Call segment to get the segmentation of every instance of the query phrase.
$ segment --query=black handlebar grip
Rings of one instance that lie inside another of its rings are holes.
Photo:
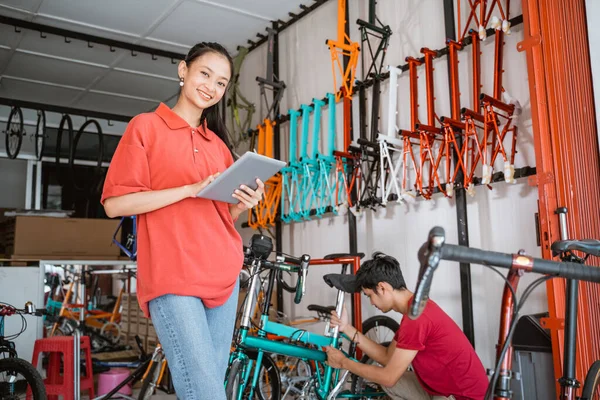
[[[440,258],[445,260],[510,268],[513,264],[513,254],[509,254],[483,250],[454,245],[444,245],[440,253]],[[533,258],[533,265],[530,272],[558,276],[568,279],[574,279],[600,283],[600,267],[589,266],[576,263],[562,262]]]
[[[284,256],[284,262],[288,264],[291,264],[300,266],[302,262],[303,261],[299,258],[298,258],[291,256]]]
[[[445,230],[441,227],[433,227],[429,233],[428,240],[420,249],[418,253],[420,264],[419,280],[415,292],[412,303],[409,310],[409,318],[414,319],[418,318],[423,311],[429,298],[429,294],[434,273],[439,264],[440,258],[440,252],[443,248],[445,240]]]
[[[586,281],[600,283],[600,267],[584,265],[578,263],[566,262],[557,262],[548,260],[538,259],[537,258],[533,260],[533,265],[532,272],[558,276],[569,279],[573,279]]]
[[[451,245],[447,244],[441,249],[440,258],[444,260],[454,261],[466,263],[470,263],[486,265],[492,265],[507,268],[511,268],[513,260],[512,254],[508,254],[490,251],[486,251],[478,249],[455,245]]]
[[[431,266],[427,266],[424,271],[422,276],[418,283],[409,312],[409,318],[414,320],[418,318],[422,313],[426,305],[429,298],[429,294],[431,286],[434,270]]]
[[[301,258],[300,268],[298,272],[298,277],[295,296],[294,300],[295,304],[300,304],[300,303],[305,292],[305,286],[307,273],[310,260],[310,256],[305,254]]]

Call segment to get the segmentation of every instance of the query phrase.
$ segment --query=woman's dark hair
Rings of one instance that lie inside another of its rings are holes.
[[[207,127],[219,137],[231,151],[234,158],[236,158],[233,152],[229,138],[229,133],[224,121],[219,111],[219,105],[223,100],[222,98],[218,103],[204,110],[199,124],[203,124],[205,119],[207,122]],[[234,69],[233,60],[231,56],[225,48],[219,44],[214,42],[202,42],[192,46],[184,60],[188,68],[192,62],[205,54],[212,52],[220,55],[226,58],[229,63],[231,74],[233,76]],[[232,77],[230,76],[230,82]]]
[[[364,262],[359,269],[356,277],[358,286],[363,289],[370,289],[377,293],[377,287],[380,282],[386,282],[390,284],[393,289],[406,289],[406,284],[401,271],[399,262],[394,258],[381,252],[376,252],[372,254],[372,259]]]

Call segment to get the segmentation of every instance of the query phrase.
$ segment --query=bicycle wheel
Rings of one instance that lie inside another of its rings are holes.
[[[14,160],[18,155],[22,144],[24,133],[24,128],[22,110],[18,107],[12,107],[7,123],[5,133],[6,134],[5,139],[6,151],[9,158]]]
[[[261,400],[280,400],[281,396],[281,382],[279,372],[275,363],[271,357],[266,354],[263,354],[261,369],[258,386],[254,392],[253,398]],[[226,395],[228,400],[235,400],[242,397],[245,399],[249,392],[249,388],[246,388],[245,393],[240,397],[239,388],[243,381],[244,365],[242,359],[235,359],[231,364],[228,370],[226,378]],[[247,351],[245,354],[252,360],[256,360],[257,356],[257,352]],[[250,380],[254,373],[250,372]]]
[[[84,132],[89,125],[93,125],[95,128],[95,132],[87,132],[96,137],[97,141],[94,145],[96,152],[96,160],[94,160],[96,164],[95,171],[95,175],[99,175],[97,172],[101,170],[103,158],[103,133],[100,124],[95,120],[88,120],[80,127],[73,141],[72,149],[69,160],[69,165],[75,189],[80,190],[88,190],[98,179],[84,179],[83,183],[80,184],[75,178],[74,163],[77,156],[77,148]]]
[[[45,145],[46,131],[46,118],[45,113],[42,109],[37,111],[38,117],[36,127],[36,132],[34,138],[35,150],[36,158],[39,162],[42,158]]]
[[[60,160],[62,153],[62,139],[63,133],[67,128],[68,140],[68,148],[67,159],[69,163],[72,158],[73,132],[73,126],[71,118],[68,114],[64,114],[59,124],[59,127],[57,131],[57,134],[55,150],[55,157],[56,177],[58,182],[62,185],[64,184],[64,180],[62,177]]]
[[[27,361],[17,358],[8,358],[4,359],[0,359],[0,399],[16,400],[17,399],[25,399],[29,390],[34,400],[44,400],[47,398],[44,384],[42,378],[36,369]]]
[[[384,392],[378,384],[371,382],[367,381],[363,378],[356,375],[352,374],[351,385],[351,394],[362,394],[366,398],[384,398]],[[371,359],[365,354],[360,361],[363,364],[375,365],[379,365],[378,363]],[[385,347],[389,346],[390,342],[380,343]]]
[[[362,325],[362,333],[367,337],[377,343],[390,343],[393,339],[395,334],[399,327],[398,322],[387,316],[377,315],[364,321]]]
[[[121,333],[121,329],[119,325],[113,322],[106,322],[102,327],[99,334],[110,340],[110,342],[114,345],[118,344],[120,340]]]
[[[580,396],[580,400],[596,400],[600,392],[599,388],[600,382],[600,360],[594,362],[588,371],[585,379],[581,397]]]
[[[313,362],[300,359],[295,357],[276,354],[273,354],[272,357],[279,372],[281,381],[281,389],[283,393],[286,393],[293,398],[301,395],[304,387],[308,381],[310,381],[315,372],[314,369],[318,367]],[[311,348],[314,346],[306,345]]]

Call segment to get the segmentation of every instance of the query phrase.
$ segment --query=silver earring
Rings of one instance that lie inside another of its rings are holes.
[[[184,86],[184,79],[181,77],[180,79],[179,86],[182,87]]]

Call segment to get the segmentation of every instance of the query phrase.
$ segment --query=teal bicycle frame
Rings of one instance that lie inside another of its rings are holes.
[[[301,112],[296,110],[289,110],[290,118],[290,158],[288,166],[282,169],[283,180],[281,206],[282,221],[286,223],[309,220],[314,209],[316,217],[321,217],[329,208],[337,215],[337,206],[345,201],[342,191],[338,191],[337,181],[344,178],[345,171],[336,176],[336,165],[337,161],[334,155],[336,128],[335,95],[327,92],[327,103],[319,99],[313,99],[313,105],[301,104]],[[323,154],[319,150],[319,144],[321,129],[322,108],[327,105],[329,109],[328,120],[327,148]],[[301,114],[302,130],[300,140],[300,153],[297,157],[298,118]],[[308,147],[311,112],[313,120],[310,153]]]
[[[289,109],[290,121],[290,129],[289,162],[287,166],[282,169],[282,192],[280,204],[281,210],[281,218],[284,223],[289,223],[293,221],[299,221],[301,218],[299,213],[300,207],[299,188],[299,165],[297,155],[297,140],[298,118],[300,114],[297,110]]]
[[[327,207],[330,207],[333,213],[338,215],[338,205],[342,203],[341,190],[338,194],[336,182],[342,177],[336,176],[336,159],[334,155],[336,131],[335,95],[332,93],[327,93],[329,113],[328,118],[328,140],[327,147],[324,154],[320,154],[318,158],[320,175],[319,181],[320,185],[321,201],[319,207],[317,207],[317,215],[320,215],[326,211]]]
[[[338,331],[338,327],[329,328],[329,323],[326,329],[326,335],[316,334],[268,320],[270,297],[272,292],[276,270],[271,269],[263,312],[261,318],[258,333],[250,334],[251,318],[257,296],[260,283],[259,271],[261,267],[260,260],[255,265],[249,266],[251,281],[244,307],[238,334],[236,338],[235,349],[230,355],[229,370],[235,362],[240,362],[242,366],[241,378],[237,392],[237,398],[232,400],[242,400],[243,397],[252,399],[258,387],[263,358],[269,356],[264,353],[275,353],[317,363],[323,366],[322,370],[317,366],[311,378],[315,380],[314,392],[320,400],[340,398],[358,399],[364,398],[366,394],[341,393],[341,386],[345,381],[349,371],[342,372],[325,364],[327,357],[325,352],[317,349],[332,346],[341,350],[342,338],[349,339]],[[336,305],[336,312],[341,313],[344,302],[344,292],[338,289]],[[299,267],[285,264],[277,263],[277,269],[290,272],[298,272]],[[269,339],[268,335],[274,335],[300,344],[284,343],[280,340]],[[386,394],[378,392],[368,392],[369,397],[377,397]],[[252,359],[245,352],[256,352],[257,356]],[[299,303],[301,299],[297,294],[295,302]],[[316,347],[311,349],[308,345]]]

